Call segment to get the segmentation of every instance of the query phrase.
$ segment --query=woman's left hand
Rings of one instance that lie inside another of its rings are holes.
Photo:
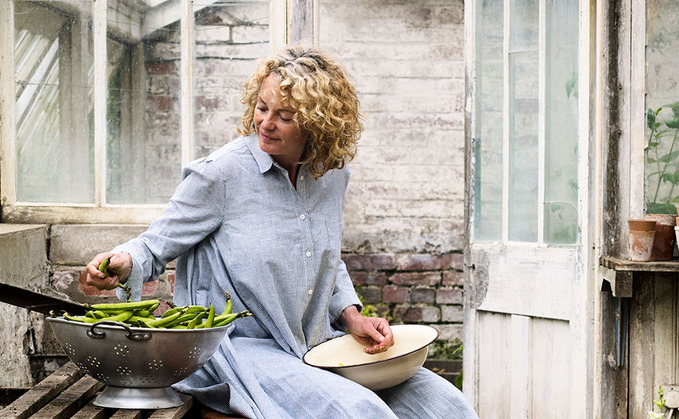
[[[369,354],[374,354],[386,351],[390,347],[394,344],[393,334],[387,320],[383,318],[362,316],[358,311],[357,306],[349,306],[343,312],[340,319],[349,329],[354,339],[365,346],[364,351]]]

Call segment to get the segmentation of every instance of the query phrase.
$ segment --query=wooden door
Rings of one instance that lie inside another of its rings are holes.
[[[467,221],[468,245],[465,257],[465,291],[464,392],[470,397],[481,418],[586,418],[591,398],[589,364],[591,329],[588,322],[591,291],[587,285],[592,257],[588,225],[589,205],[590,159],[595,158],[589,138],[590,69],[589,46],[589,5],[575,0],[470,0],[465,3],[467,30]]]

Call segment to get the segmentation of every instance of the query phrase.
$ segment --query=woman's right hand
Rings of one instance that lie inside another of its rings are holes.
[[[86,267],[86,275],[85,283],[100,290],[108,290],[116,288],[119,282],[124,283],[130,275],[132,268],[132,259],[130,254],[125,252],[119,253],[106,252],[96,255],[94,258]],[[110,256],[110,261],[107,269],[109,276],[105,276],[98,268],[103,260]]]

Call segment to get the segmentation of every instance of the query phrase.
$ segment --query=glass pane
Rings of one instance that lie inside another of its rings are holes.
[[[269,0],[246,0],[233,2],[219,2],[207,7],[203,6],[204,2],[196,2],[194,6],[195,13],[196,57],[194,69],[194,113],[195,123],[194,127],[195,141],[194,158],[205,156],[236,137],[243,109],[239,101],[241,97],[243,84],[254,70],[258,58],[268,55],[270,51],[269,16]]]
[[[148,31],[142,34],[142,40],[125,42],[109,39],[107,45],[108,104],[107,109],[108,134],[107,143],[107,179],[106,202],[116,204],[165,204],[174,191],[180,179],[181,172],[180,39],[180,21],[169,19],[164,27],[145,27]]]
[[[578,140],[577,134],[578,119],[577,92],[578,70],[578,1],[549,0],[547,4],[546,91],[545,183],[544,227],[544,242],[552,244],[574,244],[577,239],[577,185],[578,170],[577,162]]]
[[[646,83],[647,90],[646,99],[646,138],[648,142],[646,153],[646,200],[647,212],[666,212],[668,206],[671,210],[675,204],[679,204],[679,144],[677,140],[679,132],[679,73],[675,70],[679,64],[679,27],[676,23],[679,18],[679,9],[675,0],[659,0],[646,3],[646,33],[647,39],[646,58],[647,62]]]
[[[474,241],[487,241],[500,240],[502,231],[503,141],[503,118],[502,114],[503,100],[503,17],[504,9],[502,0],[483,0],[479,4],[476,28],[477,47],[476,56],[476,74],[475,145],[475,164]]]
[[[94,193],[92,156],[91,113],[92,75],[90,71],[92,60],[91,48],[92,44],[90,3],[77,0],[64,1],[54,7],[46,8],[35,2],[17,0],[15,4],[15,59],[16,101],[17,197],[20,202],[63,202],[82,203],[93,202]],[[64,7],[65,12],[56,6]]]
[[[515,0],[511,2],[510,15],[509,86],[509,198],[508,219],[509,241],[537,241],[537,204],[539,159],[538,150],[539,70],[538,49],[539,33],[538,0]]]
[[[142,172],[131,165],[139,154],[132,141],[133,123],[132,109],[134,105],[132,61],[132,54],[135,49],[109,38],[107,42],[107,52],[108,56],[107,67],[108,92],[107,119],[107,180],[106,201],[110,203],[144,203],[143,195],[144,187],[135,187],[136,183],[140,181]],[[142,140],[137,144],[143,144]]]

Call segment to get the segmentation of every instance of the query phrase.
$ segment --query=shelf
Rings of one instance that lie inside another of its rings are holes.
[[[679,273],[679,260],[663,261],[636,262],[629,259],[616,258],[611,257],[601,257],[599,261],[599,271],[603,278],[610,283],[613,297],[632,297],[632,288],[633,274],[640,272],[673,273]]]

